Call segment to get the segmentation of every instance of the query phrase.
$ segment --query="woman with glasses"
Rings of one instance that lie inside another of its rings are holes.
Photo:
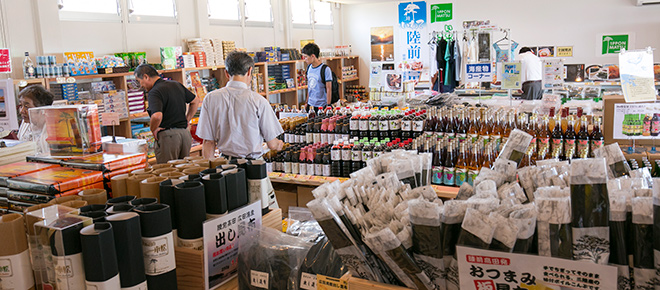
[[[34,141],[34,140],[30,124],[30,120],[28,110],[31,108],[52,105],[54,97],[52,93],[48,91],[41,85],[31,85],[20,91],[18,98],[18,107],[22,120],[18,133],[18,139],[21,141]]]

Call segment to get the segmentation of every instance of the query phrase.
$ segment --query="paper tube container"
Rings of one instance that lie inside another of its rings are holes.
[[[143,168],[141,169],[137,169],[130,172],[129,175],[130,176],[145,174],[151,174],[154,169],[152,168]]]
[[[224,171],[238,168],[239,167],[235,164],[224,164],[216,167],[216,168],[221,170]]]
[[[206,214],[216,215],[227,214],[227,198],[225,176],[220,173],[212,173],[214,174],[207,175],[202,178],[202,182],[204,186],[206,209]]]
[[[216,168],[209,168],[211,169],[206,169],[200,172],[200,176],[204,176],[215,173],[218,173],[222,171],[222,169]]]
[[[220,158],[215,158],[210,160],[210,164],[211,168],[215,168],[219,166],[219,165],[228,164],[228,163],[227,159],[223,157],[218,157]]]
[[[179,164],[175,165],[175,168],[177,168],[177,170],[181,171],[187,168],[195,167],[199,167],[198,166],[192,163],[181,163],[183,164]]]
[[[128,174],[121,174],[111,178],[111,182],[112,196],[114,198],[123,196],[127,195],[127,186],[126,181],[129,177]]]
[[[122,289],[137,286],[144,287],[138,289],[146,289],[146,280],[144,269],[144,263],[142,246],[140,220],[139,215],[133,212],[116,213],[106,218],[112,225],[115,241],[115,247],[117,256],[121,285]]]
[[[34,289],[35,283],[32,270],[28,246],[27,238],[24,225],[24,218],[22,215],[13,213],[0,216],[0,246],[0,261],[3,261],[2,267],[10,267],[4,272],[13,273],[9,276],[3,275],[0,284],[1,288],[14,289]]]
[[[106,222],[106,217],[110,215],[105,211],[101,210],[97,211],[93,211],[85,212],[80,214],[81,216],[85,216],[93,219],[93,223]]]
[[[112,206],[118,204],[124,203],[128,203],[133,200],[136,199],[136,196],[129,195],[125,196],[109,199],[106,204],[109,206]]]
[[[136,175],[130,176],[127,180],[127,194],[129,195],[133,195],[137,197],[141,197],[140,187],[140,183],[141,181],[150,177],[155,177],[151,174],[138,174],[140,175]]]
[[[105,210],[108,214],[109,215],[110,215],[123,212],[129,212],[136,207],[128,203],[122,203],[120,204],[116,204],[112,206]]]
[[[159,176],[160,176],[160,174],[168,172],[177,172],[177,169],[173,167],[167,167],[165,168],[157,169],[153,171],[152,170],[152,174]]]
[[[174,185],[181,183],[183,183],[183,181],[176,179],[169,179],[160,183],[160,195],[161,197],[160,202],[169,206],[170,208],[170,218],[171,224],[173,229],[177,229],[176,217],[175,206],[174,189]]]
[[[174,248],[174,238],[172,232],[172,228],[169,222],[170,218],[170,207],[165,204],[155,204],[137,207],[133,210],[140,215],[142,235],[142,241],[145,269],[146,276],[149,289],[177,289],[176,266]]]
[[[179,246],[192,249],[203,250],[203,234],[202,225],[206,218],[205,209],[206,209],[205,202],[204,188],[201,182],[193,182],[180,183],[174,186],[175,212],[177,219],[177,223],[178,227],[177,232],[179,240]]]
[[[106,190],[102,189],[87,189],[79,192],[78,195],[82,197],[82,201],[83,200],[87,201],[88,204],[105,204],[107,201],[107,194]]]
[[[255,160],[248,164],[247,167],[246,174],[247,178],[249,201],[247,202],[252,203],[261,200],[262,210],[269,207],[269,202],[271,198],[270,194],[274,194],[274,190],[272,190],[272,186],[268,178],[266,164],[264,160]]]
[[[165,177],[169,179],[179,179],[177,178],[187,175],[181,172],[167,172],[165,173],[160,174],[161,177]]]
[[[146,198],[155,198],[160,200],[160,193],[159,184],[163,181],[168,179],[165,177],[161,177],[157,176],[155,177],[150,177],[141,181],[140,184],[140,189],[141,197]]]
[[[206,169],[210,168],[210,161],[207,159],[201,159],[197,160],[194,160],[192,163],[197,165]]]
[[[166,168],[170,168],[174,166],[173,165],[169,163],[165,163],[161,164],[155,164],[150,167],[154,170],[157,170]]]
[[[179,164],[183,164],[187,163],[187,161],[182,159],[179,159],[175,160],[171,160],[166,163],[168,164],[172,164],[170,165],[175,166]]]
[[[232,169],[233,170],[224,171],[221,173],[225,176],[227,199],[227,208],[229,212],[235,209],[243,206],[248,203],[247,189],[245,172],[242,168]]]
[[[136,199],[130,202],[130,206],[131,205],[135,207],[141,206],[154,204],[158,203],[158,200],[155,198],[138,198],[140,199]]]
[[[189,167],[182,170],[183,173],[187,175],[194,174],[198,174],[205,169],[207,169],[207,168],[195,166],[196,167]]]
[[[61,204],[61,205],[69,207],[76,209],[80,209],[80,208],[88,205],[87,201],[81,200],[73,200],[62,203]]]
[[[190,163],[194,163],[194,161],[201,160],[205,158],[202,156],[186,156],[188,157],[184,157],[184,160]]]
[[[47,204],[51,205],[64,203],[65,202],[73,200],[80,200],[83,198],[77,195],[69,195],[71,196],[66,196],[58,197],[49,201]]]
[[[108,205],[104,204],[89,204],[86,206],[84,206],[79,209],[80,213],[95,211],[106,210],[108,207]]]
[[[86,283],[87,289],[120,289],[120,281],[115,247],[114,236],[111,224],[107,222],[101,222],[84,227],[80,232]]]
[[[56,280],[57,289],[80,290],[85,290],[85,279],[80,234],[80,230],[86,225],[83,221],[86,217],[79,217],[80,221],[67,227],[56,230],[48,229],[51,253],[53,256]],[[69,217],[65,217],[57,220],[72,219]]]

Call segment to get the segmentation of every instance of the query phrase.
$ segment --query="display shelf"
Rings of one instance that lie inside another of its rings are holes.
[[[354,77],[356,78],[342,79],[338,80],[338,83],[343,83],[348,82],[355,81],[359,80],[359,77]]]
[[[303,62],[305,60],[290,60],[288,61],[267,62],[258,62],[254,64],[256,65],[270,65],[287,64],[294,64],[299,62]]]
[[[304,86],[298,86],[297,89],[299,90],[303,90],[308,89],[308,86],[306,85]]]
[[[268,95],[278,94],[292,92],[297,90],[297,88],[287,88],[289,89],[285,89],[270,91],[269,90]]]
[[[145,112],[136,113],[132,114],[129,115],[131,119],[141,118],[144,117],[149,117],[148,112],[145,111]]]
[[[191,71],[208,70],[212,70],[225,69],[225,66],[223,65],[219,66],[212,66],[200,67],[182,68],[183,71]]]

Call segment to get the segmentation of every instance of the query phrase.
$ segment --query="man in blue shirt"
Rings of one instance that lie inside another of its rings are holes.
[[[324,107],[331,103],[332,91],[332,71],[327,65],[325,71],[321,71],[323,64],[319,57],[320,51],[319,46],[313,43],[309,43],[303,47],[302,52],[304,60],[308,67],[307,71],[308,97],[306,102],[309,106],[318,107]],[[325,83],[322,82],[321,73],[325,74]]]

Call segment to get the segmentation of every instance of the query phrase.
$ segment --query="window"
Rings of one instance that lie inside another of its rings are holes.
[[[332,4],[328,2],[314,1],[314,20],[316,26],[333,26]]]
[[[238,23],[240,21],[239,0],[208,0],[208,9],[209,19],[214,20],[218,20]]]
[[[292,23],[295,25],[300,25],[311,26],[311,15],[310,0],[290,0],[291,9],[291,13]]]
[[[176,22],[176,12],[174,0],[128,0],[130,17],[130,21],[164,22]]]
[[[244,0],[245,14],[245,18],[246,24],[253,23],[262,23],[272,25],[272,13],[271,0]]]
[[[60,20],[79,21],[119,21],[121,20],[119,12],[118,0],[97,0],[93,1],[85,0],[60,0],[58,3],[60,8],[59,15]]]

